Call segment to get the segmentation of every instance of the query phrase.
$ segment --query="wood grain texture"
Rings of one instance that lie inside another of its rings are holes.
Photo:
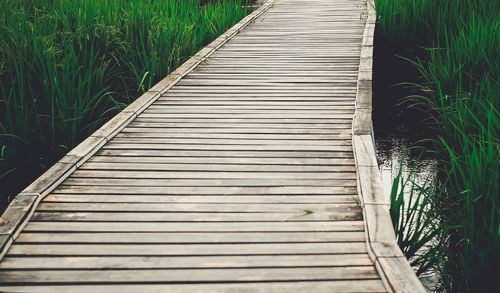
[[[58,292],[92,293],[99,292],[119,293],[144,292],[161,293],[165,292],[174,293],[180,293],[191,292],[195,293],[210,292],[238,293],[259,292],[309,292],[328,293],[332,292],[345,293],[354,293],[365,292],[373,293],[386,292],[384,286],[380,280],[351,280],[321,281],[293,282],[269,282],[261,283],[255,282],[249,283],[242,282],[234,284],[230,283],[188,284],[170,284],[166,285],[156,284],[124,285],[41,285],[30,287],[29,292],[38,292],[51,293]],[[0,290],[8,292],[26,292],[26,286],[10,286],[0,285]]]

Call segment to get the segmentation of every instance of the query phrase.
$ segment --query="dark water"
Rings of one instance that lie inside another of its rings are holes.
[[[417,69],[408,61],[396,54],[400,54],[406,58],[413,59],[422,52],[416,52],[411,48],[391,47],[389,41],[375,33],[374,55],[373,96],[373,128],[378,162],[384,178],[392,180],[389,175],[397,173],[401,162],[405,163],[411,160],[417,160],[422,165],[422,169],[426,169],[425,166],[434,164],[435,161],[430,154],[422,151],[430,147],[425,141],[437,137],[436,133],[427,114],[410,106],[412,102],[408,97],[420,94],[419,90],[411,84],[424,82],[420,77]]]
[[[376,33],[374,48],[373,103],[373,127],[376,152],[385,194],[389,199],[392,183],[399,170],[403,167],[403,176],[409,176],[411,164],[416,164],[412,174],[420,184],[428,178],[435,175],[437,162],[430,154],[423,150],[431,148],[425,140],[437,138],[437,133],[430,121],[427,114],[411,107],[411,101],[406,97],[419,94],[419,89],[407,83],[421,83],[425,82],[419,77],[417,69],[408,61],[396,55],[398,54],[413,60],[415,55],[423,53],[417,52],[410,48],[398,47],[392,47],[388,41]],[[431,291],[435,291],[439,278],[435,273],[429,272],[420,276],[422,283]]]

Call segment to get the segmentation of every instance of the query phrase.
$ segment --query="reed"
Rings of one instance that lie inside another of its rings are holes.
[[[437,249],[440,244],[436,242],[442,239],[441,235],[442,231],[441,227],[443,223],[433,207],[436,194],[440,194],[439,185],[435,184],[435,172],[431,170],[426,170],[422,173],[419,173],[419,168],[418,161],[410,162],[406,167],[401,160],[397,174],[394,176],[390,194],[390,213],[396,235],[397,242],[402,251],[416,270],[417,275],[420,276],[430,270],[434,270],[439,264],[439,258],[436,257],[438,253]]]
[[[423,53],[418,56],[407,56],[418,69],[425,82],[420,84],[421,94],[411,99],[433,116],[440,135],[429,150],[439,154],[440,182],[445,184],[444,192],[435,196],[440,200],[433,201],[432,208],[447,223],[439,227],[446,237],[446,245],[442,245],[440,252],[441,264],[439,268],[443,280],[441,289],[450,292],[482,292],[496,285],[496,278],[500,273],[500,194],[499,185],[500,139],[499,105],[500,79],[500,60],[498,56],[500,45],[500,1],[457,0],[451,1],[419,0],[375,0],[378,17],[377,31],[393,43],[396,48],[425,47]],[[404,50],[398,54],[405,54]]]
[[[60,0],[1,0],[0,5],[0,183],[0,202],[17,191],[100,126],[108,119],[203,47],[241,19],[247,14],[246,0],[211,1],[200,6],[200,0]]]

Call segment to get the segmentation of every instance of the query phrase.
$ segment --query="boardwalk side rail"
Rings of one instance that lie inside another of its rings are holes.
[[[357,178],[357,187],[363,211],[368,251],[387,289],[393,292],[426,292],[426,291],[397,244],[389,211],[389,201],[385,198],[375,152],[372,125],[372,80],[373,46],[376,16],[374,0],[367,0],[367,19],[363,35],[358,78],[355,114],[353,121],[353,134],[352,138]]]
[[[161,96],[212,54],[248,25],[274,5],[277,0],[268,0],[262,5],[205,47],[145,93],[72,150],[14,198],[0,219],[0,261],[6,253],[11,245],[29,221],[41,200],[53,190],[107,143],[111,139]]]

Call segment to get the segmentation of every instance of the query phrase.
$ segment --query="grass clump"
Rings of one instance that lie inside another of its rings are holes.
[[[416,268],[416,273],[420,276],[439,265],[439,260],[436,256],[436,243],[438,234],[441,232],[440,228],[442,224],[432,207],[433,202],[436,198],[436,194],[439,194],[438,186],[434,182],[435,173],[427,171],[423,179],[421,174],[417,173],[418,167],[416,162],[410,164],[407,169],[403,166],[403,162],[401,161],[398,172],[393,179],[390,195],[390,213],[396,235],[398,244],[412,266]]]
[[[442,280],[441,291],[454,292],[484,292],[496,285],[496,278],[500,273],[500,191],[499,187],[500,151],[499,93],[500,89],[500,59],[497,52],[500,47],[500,1],[451,0],[375,0],[378,17],[378,33],[391,42],[395,48],[417,48],[418,56],[410,56],[403,50],[396,53],[410,58],[424,80],[418,86],[422,93],[411,98],[432,116],[439,134],[430,150],[438,155],[440,168],[439,173],[440,182],[444,184],[443,193],[437,195],[431,206],[436,215],[445,225],[439,226],[446,244],[441,245],[439,255],[441,262],[438,267]]]
[[[98,128],[106,120],[141,94],[203,47],[248,14],[245,0],[210,1],[201,5],[200,0],[62,0],[1,0],[0,5],[0,168],[0,200],[5,204],[6,196],[14,196],[21,186],[28,183],[69,150]]]

